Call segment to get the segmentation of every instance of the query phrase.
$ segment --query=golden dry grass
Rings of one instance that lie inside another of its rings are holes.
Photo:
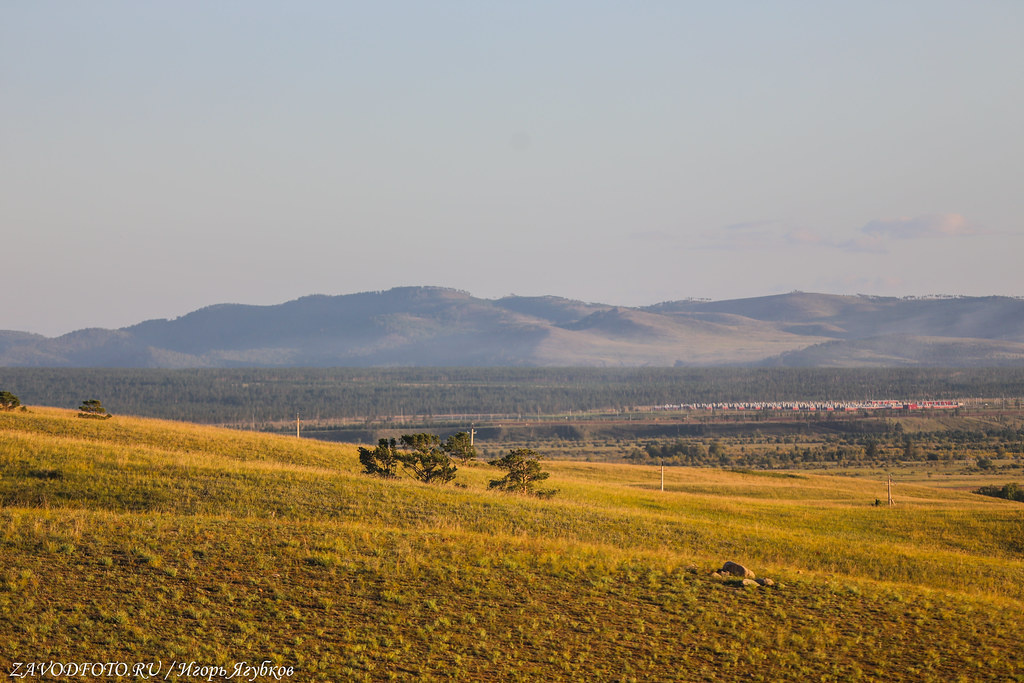
[[[873,506],[885,494],[884,481],[841,477],[668,468],[662,492],[659,468],[575,462],[545,462],[558,494],[550,501],[498,494],[486,489],[498,472],[485,465],[459,468],[460,487],[433,487],[409,480],[383,481],[360,474],[355,447],[143,419],[79,420],[69,411],[34,408],[28,414],[0,414],[0,650],[4,664],[45,659],[193,659],[215,665],[262,657],[298,667],[302,680],[410,678],[484,680],[857,680],[1015,680],[1024,675],[1015,632],[1024,601],[1024,508],[1017,504],[919,484],[900,483],[895,508]],[[710,575],[725,560],[740,561],[780,582],[775,588],[745,588]]]

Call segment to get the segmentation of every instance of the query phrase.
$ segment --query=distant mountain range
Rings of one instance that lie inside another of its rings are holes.
[[[1024,300],[1006,297],[898,298],[801,293],[722,301],[677,301],[636,308],[581,302],[553,296],[482,299],[458,290],[432,287],[404,287],[385,291],[336,296],[315,295],[271,306],[224,304],[207,307],[173,320],[151,320],[117,330],[85,329],[54,338],[22,332],[0,331],[0,366],[187,368],[191,367],[460,366],[701,366],[724,365],[819,367],[952,366],[1024,366]]]

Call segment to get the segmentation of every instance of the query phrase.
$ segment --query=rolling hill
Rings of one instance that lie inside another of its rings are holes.
[[[24,332],[0,331],[0,367],[142,367],[165,368],[207,367],[452,366],[704,366],[727,365],[802,366],[957,366],[1024,365],[1024,301],[1008,297],[973,297],[910,299],[801,293],[724,301],[676,301],[638,308],[619,307],[549,296],[482,299],[461,291],[434,287],[405,287],[385,291],[336,296],[314,295],[272,306],[222,304],[206,307],[173,320],[151,320],[118,330],[84,329],[52,339]]]
[[[663,488],[654,466],[545,461],[556,496],[544,500],[489,490],[495,467],[460,466],[456,486],[425,485],[408,478],[386,480],[362,474],[354,446],[135,418],[84,420],[65,410],[31,407],[26,412],[0,413],[0,665],[15,677],[32,662],[152,662],[159,679],[225,680],[238,662],[292,668],[281,680],[322,681],[437,680],[696,680],[700,681],[915,680],[1019,680],[1024,671],[1019,651],[1019,617],[1023,604],[1020,504],[938,487],[899,482],[894,508],[871,503],[886,490],[879,478],[835,477],[804,473],[667,467]],[[714,573],[727,560],[739,561],[775,585],[757,585]],[[228,672],[186,676],[174,667],[190,662]],[[232,680],[275,680],[238,674]]]

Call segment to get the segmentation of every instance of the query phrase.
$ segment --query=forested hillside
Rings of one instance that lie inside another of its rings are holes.
[[[910,299],[794,293],[770,297],[714,302],[680,301],[639,308],[580,302],[552,296],[484,299],[456,290],[431,287],[405,287],[385,291],[336,296],[308,296],[271,307],[220,303],[172,320],[151,320],[118,330],[86,329],[51,339],[22,332],[0,331],[0,367],[131,367],[146,368],[467,366],[486,367],[695,367],[699,366],[940,367],[1024,366],[1024,301],[1007,297],[975,297]]]

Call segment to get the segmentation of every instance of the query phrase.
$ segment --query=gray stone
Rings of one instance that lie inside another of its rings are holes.
[[[727,561],[719,571],[724,574],[728,574],[744,578],[752,579],[756,578],[754,572],[753,572],[742,565],[729,561]]]
[[[769,587],[775,586],[775,582],[770,578],[761,578],[755,580],[759,585]]]

